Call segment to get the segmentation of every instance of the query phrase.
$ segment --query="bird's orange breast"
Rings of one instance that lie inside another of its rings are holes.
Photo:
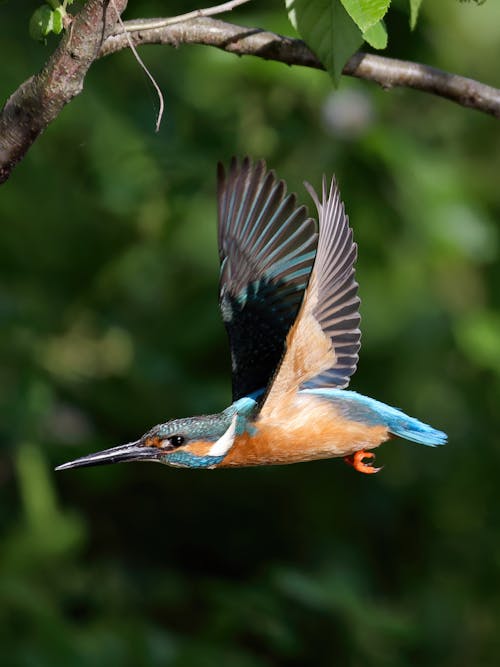
[[[285,464],[321,459],[346,456],[362,449],[367,450],[373,449],[389,438],[387,427],[379,425],[375,426],[349,420],[340,415],[333,405],[322,399],[309,395],[295,395],[292,399],[284,403],[270,413],[260,417],[253,425],[255,429],[254,433],[245,433],[236,437],[233,445],[224,459],[217,467],[228,467],[262,465]]]

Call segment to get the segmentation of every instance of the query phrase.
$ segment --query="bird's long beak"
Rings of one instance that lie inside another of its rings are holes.
[[[102,465],[125,462],[138,461],[158,461],[158,457],[160,450],[156,447],[148,447],[140,444],[140,440],[94,453],[63,464],[56,467],[55,470],[57,471],[81,467]]]

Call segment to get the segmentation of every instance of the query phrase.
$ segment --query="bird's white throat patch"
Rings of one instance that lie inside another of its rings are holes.
[[[208,456],[224,456],[229,450],[232,446],[234,442],[236,433],[236,425],[238,417],[238,414],[235,414],[228,429],[226,431],[218,440],[214,442],[208,452]]]

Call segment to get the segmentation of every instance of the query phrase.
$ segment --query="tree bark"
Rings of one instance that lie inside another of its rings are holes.
[[[59,45],[40,73],[27,80],[14,92],[0,112],[0,183],[6,181],[14,168],[40,134],[58,115],[64,106],[82,91],[86,73],[94,60],[129,47],[129,38],[134,45],[149,44],[164,44],[176,47],[181,44],[201,44],[215,47],[239,55],[251,55],[288,64],[323,69],[323,65],[303,41],[283,36],[256,28],[243,27],[204,16],[188,20],[168,19],[144,19],[124,22],[126,33],[117,20],[127,5],[127,0],[88,0],[66,31]],[[447,98],[465,107],[469,107],[500,118],[500,90],[473,80],[420,64],[359,52],[348,61],[344,68],[344,74],[375,82],[387,89],[394,87],[409,87]]]
[[[20,86],[6,102],[0,114],[0,184],[7,180],[16,164],[22,159],[32,144],[43,131],[59,114],[64,106],[82,91],[85,75],[92,64],[98,57],[103,44],[112,31],[117,21],[117,12],[123,12],[127,4],[127,0],[89,0],[74,19],[65,32],[57,48],[40,73],[31,77]]]

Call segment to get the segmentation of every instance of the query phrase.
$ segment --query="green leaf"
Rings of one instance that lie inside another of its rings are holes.
[[[53,10],[47,5],[45,4],[41,6],[32,14],[29,25],[29,33],[32,38],[38,41],[43,41],[48,34],[53,30],[54,21],[53,16]]]
[[[344,66],[347,61],[363,42],[362,34],[347,13],[339,0],[286,0],[286,6],[288,10],[290,20],[300,35],[308,45],[316,54],[332,78],[335,85],[338,84]]]
[[[358,26],[362,32],[366,32],[371,27],[378,23],[385,16],[390,4],[390,0],[340,0],[349,15]]]
[[[412,30],[415,28],[422,0],[409,0],[410,6],[410,26]]]
[[[63,18],[66,14],[65,9],[61,6],[56,9],[52,14],[53,18],[53,27],[52,29],[55,34],[60,34],[63,29]]]
[[[384,22],[380,20],[380,22],[371,27],[363,33],[363,39],[367,42],[373,47],[377,49],[385,49],[387,45],[388,39],[387,31]]]

